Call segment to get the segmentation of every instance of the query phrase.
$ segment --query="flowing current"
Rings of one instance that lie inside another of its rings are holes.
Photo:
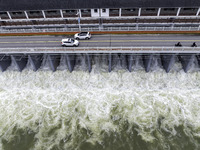
[[[98,66],[93,66],[93,71],[89,73],[76,67],[74,71],[71,73],[65,69],[61,69],[53,73],[47,69],[40,70],[36,72],[26,69],[21,73],[11,69],[5,72],[0,74],[0,149],[3,150],[196,150],[200,149],[200,72],[196,71],[185,74],[183,70],[173,71],[166,73],[161,69],[147,73],[142,69],[139,69],[130,73],[126,70],[119,68],[109,73]]]

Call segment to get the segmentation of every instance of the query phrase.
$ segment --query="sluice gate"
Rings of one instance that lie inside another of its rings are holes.
[[[0,69],[2,72],[7,70],[9,67],[14,65],[16,70],[21,71],[29,65],[32,70],[36,71],[45,65],[54,72],[58,69],[58,66],[63,65],[67,66],[67,69],[71,72],[73,71],[75,66],[79,66],[84,65],[90,73],[93,65],[97,63],[104,63],[107,67],[109,73],[117,66],[126,69],[130,72],[134,71],[134,67],[138,65],[142,66],[147,73],[155,69],[154,68],[158,66],[164,69],[168,73],[173,67],[176,62],[180,62],[184,71],[187,72],[192,68],[193,64],[200,66],[200,53],[46,53],[48,54],[42,53],[16,53],[14,54],[0,54]]]

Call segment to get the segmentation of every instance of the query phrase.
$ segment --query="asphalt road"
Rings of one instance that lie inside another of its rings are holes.
[[[89,40],[80,40],[80,44],[79,47],[132,47],[140,47],[163,46],[168,47],[166,46],[173,47],[175,43],[180,42],[181,42],[183,46],[190,46],[194,41],[199,47],[200,45],[200,35],[188,35],[190,34],[180,35],[169,34],[159,35],[153,35],[149,34],[149,35],[145,34],[139,35],[130,34],[126,35],[121,34],[117,35],[92,35],[92,38]],[[0,37],[0,48],[13,48],[30,47],[28,48],[35,47],[61,47],[61,39],[70,37],[74,37],[72,36],[67,35],[65,36],[10,36]]]

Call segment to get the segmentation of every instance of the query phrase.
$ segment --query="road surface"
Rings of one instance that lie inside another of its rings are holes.
[[[119,34],[117,35],[92,35],[92,38],[89,40],[80,40],[79,39],[80,43],[79,47],[153,47],[151,46],[160,47],[173,47],[175,43],[180,42],[181,42],[183,46],[190,46],[193,42],[197,42],[195,43],[200,46],[200,35],[188,35],[190,34],[182,35],[166,34],[162,35],[148,34],[144,34],[140,35],[130,34],[125,35],[123,34]],[[67,35],[65,36],[10,36],[0,37],[0,48],[20,48],[25,47],[29,48],[38,47],[61,47],[61,39],[70,37],[74,37],[72,36]]]

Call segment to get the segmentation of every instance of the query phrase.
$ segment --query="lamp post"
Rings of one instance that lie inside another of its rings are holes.
[[[79,31],[81,32],[80,17],[80,11],[79,9],[76,15],[78,15],[78,19]]]
[[[99,9],[99,30],[101,30],[102,26],[102,22],[101,13],[101,9],[99,7],[98,11]]]

